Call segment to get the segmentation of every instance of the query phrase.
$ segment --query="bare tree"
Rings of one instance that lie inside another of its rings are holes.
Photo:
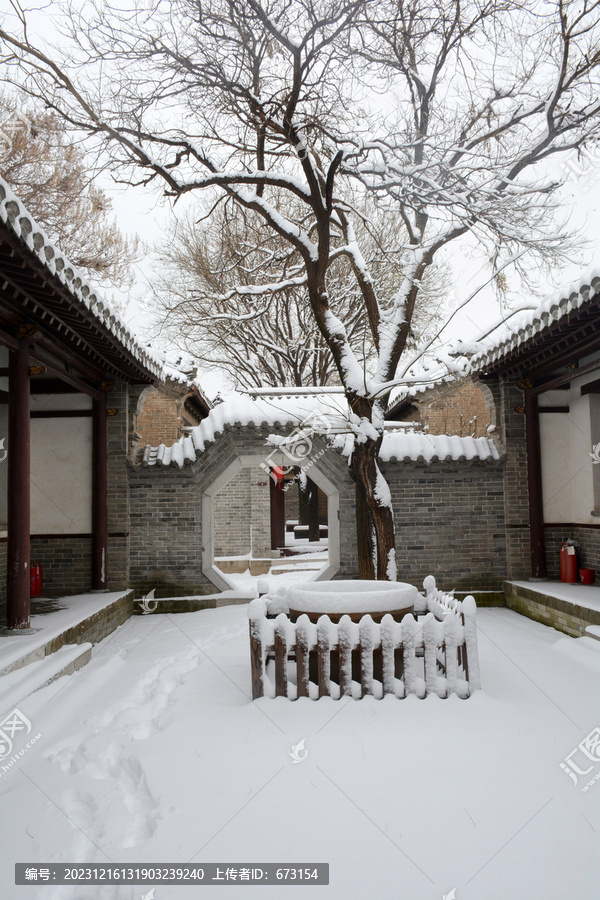
[[[132,266],[140,252],[138,239],[124,237],[115,221],[109,218],[112,202],[106,193],[97,187],[90,178],[85,152],[67,132],[64,120],[56,114],[41,112],[33,107],[21,110],[14,99],[0,94],[0,130],[6,129],[6,138],[0,147],[0,172],[53,242],[57,244],[76,266],[109,287],[124,288],[131,286],[133,278]]]
[[[71,10],[74,63],[31,46],[25,27],[20,37],[0,29],[6,62],[25,91],[41,96],[73,126],[107,142],[124,178],[140,184],[161,181],[170,197],[216,188],[262,220],[286,245],[285,272],[306,290],[315,322],[332,354],[352,412],[349,424],[355,435],[349,468],[373,523],[377,578],[395,578],[394,526],[389,491],[377,464],[383,433],[386,399],[394,385],[411,380],[405,358],[415,309],[425,275],[441,252],[468,236],[488,251],[493,275],[508,265],[557,257],[565,239],[554,222],[554,196],[560,179],[550,180],[544,168],[549,158],[583,145],[599,127],[599,2],[560,0],[541,4],[532,0],[389,0],[375,3],[364,0],[179,0],[125,13],[104,4],[99,12],[91,4]],[[379,295],[356,237],[360,212],[345,200],[345,182],[354,180],[402,219],[403,275],[392,291]],[[365,313],[375,363],[372,367],[353,349],[346,325],[332,308],[327,276],[340,258],[351,268]],[[255,300],[267,309],[286,279],[265,283]]]
[[[168,339],[203,365],[226,372],[237,387],[301,387],[340,384],[336,363],[322,334],[316,328],[304,280],[286,269],[289,253],[283,239],[264,228],[262,217],[238,208],[228,198],[213,208],[207,221],[198,213],[179,218],[158,249],[160,263],[154,285],[154,313],[157,318],[156,335]],[[372,202],[368,217],[364,208],[359,226],[359,240],[380,294],[391,289],[401,279],[403,250],[397,239],[399,225],[396,216],[379,217],[377,208]],[[370,365],[374,358],[362,296],[351,268],[342,257],[330,265],[327,281],[331,308],[345,324],[350,345]],[[414,347],[422,334],[432,334],[440,324],[439,308],[447,291],[447,273],[435,268],[424,287],[412,321]],[[260,303],[265,283],[279,282],[280,288],[268,304]]]

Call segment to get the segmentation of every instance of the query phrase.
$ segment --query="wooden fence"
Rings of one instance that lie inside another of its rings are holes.
[[[426,579],[428,593],[422,600],[421,615],[407,614],[399,623],[390,615],[385,615],[379,625],[368,614],[357,623],[344,615],[336,625],[324,614],[313,624],[307,615],[301,615],[295,623],[284,613],[270,618],[266,601],[261,598],[250,603],[250,646],[253,698],[283,696],[289,699],[351,696],[357,698],[369,695],[379,699],[389,694],[401,698],[414,694],[421,699],[432,693],[444,698],[454,693],[464,699],[480,686],[475,616],[476,606],[473,596],[460,601],[436,589],[434,579]]]

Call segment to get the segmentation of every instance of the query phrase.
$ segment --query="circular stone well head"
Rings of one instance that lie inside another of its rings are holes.
[[[348,615],[357,622],[363,615],[371,614],[379,620],[388,612],[396,617],[412,612],[418,595],[417,587],[407,583],[397,582],[382,582],[363,580],[340,580],[329,582],[316,582],[289,589],[287,595],[291,616],[305,614],[314,619],[320,615],[328,615],[337,621],[344,615]]]

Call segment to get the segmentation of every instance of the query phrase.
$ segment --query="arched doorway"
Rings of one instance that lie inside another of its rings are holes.
[[[285,556],[271,547],[271,479],[263,453],[241,454],[229,463],[211,483],[203,488],[202,499],[202,566],[204,574],[221,590],[230,590],[236,581],[224,571],[222,555],[223,546],[221,538],[224,508],[229,531],[229,550],[244,550],[240,554],[229,552],[229,558],[239,556],[242,561],[247,559],[249,568],[253,560],[262,560],[265,573],[274,568],[285,571]],[[328,580],[337,573],[340,563],[339,512],[339,490],[318,464],[318,459],[310,467],[310,478],[326,496],[327,512],[327,551],[319,561],[320,565],[307,565],[303,577],[313,580]],[[255,575],[263,574],[260,566],[254,566]],[[252,529],[248,547],[248,523]],[[255,524],[252,528],[252,510]],[[250,474],[249,478],[241,477]]]

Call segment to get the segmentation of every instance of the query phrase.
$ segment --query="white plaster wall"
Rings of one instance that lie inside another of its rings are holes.
[[[31,534],[74,534],[91,532],[92,475],[92,417],[73,418],[35,418],[31,420]],[[78,398],[82,409],[82,398]]]
[[[590,454],[592,450],[592,409],[594,405],[594,395],[581,395],[582,384],[597,380],[599,373],[597,371],[573,380],[568,391],[551,392],[540,396],[540,406],[569,406],[569,413],[540,414],[540,425],[544,519],[548,523],[598,524],[598,518],[591,515],[595,505],[594,494],[594,464]],[[581,367],[594,359],[591,357],[580,362]]]
[[[91,458],[92,418],[70,418],[31,419],[31,533],[36,534],[66,534],[91,533]],[[92,398],[82,394],[60,394],[56,395],[33,395],[30,400],[30,411],[88,410],[92,408]],[[7,462],[0,447],[0,533],[7,527]],[[8,404],[0,404],[0,439],[5,438],[4,449],[9,451],[8,420]],[[0,346],[0,367],[9,366],[8,350]],[[8,391],[8,378],[0,378],[0,389]]]

